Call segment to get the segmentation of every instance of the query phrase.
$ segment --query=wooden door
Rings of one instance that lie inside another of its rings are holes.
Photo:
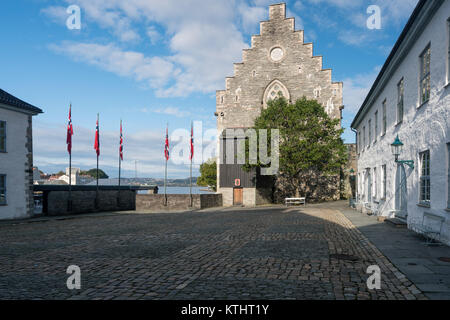
[[[242,206],[243,204],[243,188],[234,188],[233,191],[233,205],[238,206]]]

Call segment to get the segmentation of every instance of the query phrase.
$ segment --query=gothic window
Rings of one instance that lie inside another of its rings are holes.
[[[266,88],[263,101],[264,105],[265,108],[269,102],[278,98],[283,97],[287,100],[289,101],[290,97],[289,91],[287,89],[280,81],[276,80],[275,80]]]
[[[256,71],[253,71],[252,74],[253,77],[256,77]]]

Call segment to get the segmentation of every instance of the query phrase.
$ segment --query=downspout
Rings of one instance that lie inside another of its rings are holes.
[[[355,191],[356,198],[356,202],[358,202],[359,196],[359,185],[358,176],[359,178],[358,169],[358,164],[357,166],[357,170],[355,178],[355,183],[356,193]],[[351,127],[350,129],[355,133],[355,140],[357,152],[358,155],[359,153],[359,145],[357,131]]]

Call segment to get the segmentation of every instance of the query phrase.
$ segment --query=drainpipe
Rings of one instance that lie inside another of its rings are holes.
[[[355,183],[356,193],[355,191],[356,197],[356,202],[358,202],[359,196],[359,187],[358,175],[359,177],[358,171],[358,167],[357,165],[357,170],[355,178]],[[359,149],[358,137],[356,129],[350,128],[355,134],[355,138],[357,153],[357,155],[360,150]]]

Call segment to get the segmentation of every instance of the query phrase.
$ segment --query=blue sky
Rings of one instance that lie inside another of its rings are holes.
[[[112,178],[117,176],[119,120],[124,120],[125,151],[124,174],[133,178],[136,159],[139,177],[164,177],[163,149],[166,122],[172,129],[185,128],[189,130],[191,121],[202,121],[204,134],[207,129],[215,129],[215,90],[224,89],[225,77],[233,74],[233,63],[241,61],[242,49],[249,47],[251,35],[259,33],[259,21],[268,19],[268,5],[278,1],[254,0],[241,1],[235,0],[129,0],[16,0],[2,2],[0,13],[2,47],[0,51],[0,88],[42,109],[46,112],[34,118],[34,162],[42,171],[55,172],[65,168],[68,161],[65,142],[68,106],[72,102],[72,118],[74,125],[73,165],[84,169],[95,168],[96,159],[93,147],[96,114],[100,113],[102,147],[101,166]],[[305,30],[305,41],[314,43],[314,54],[324,56],[324,68],[333,68],[333,81],[344,81],[344,138],[346,142],[354,142],[354,135],[349,128],[352,120],[418,0],[288,0],[288,17],[296,17],[296,28]],[[68,30],[66,7],[74,4],[81,8],[81,30]],[[381,30],[369,30],[366,25],[369,5],[378,5],[381,9]],[[169,177],[177,178],[189,176],[189,166],[170,162]],[[203,160],[201,155],[197,155],[194,174],[198,173],[198,164]],[[212,146],[206,136],[203,144]]]

